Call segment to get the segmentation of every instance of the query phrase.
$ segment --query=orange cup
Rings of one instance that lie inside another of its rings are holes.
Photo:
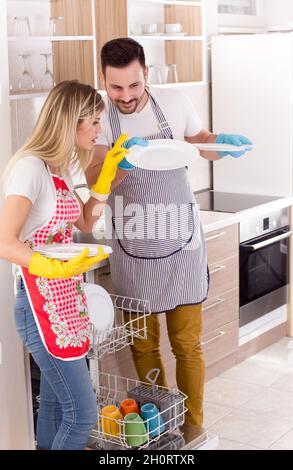
[[[121,412],[123,416],[125,416],[130,413],[135,413],[139,414],[139,408],[138,404],[135,400],[131,399],[126,399],[120,403],[120,412]]]

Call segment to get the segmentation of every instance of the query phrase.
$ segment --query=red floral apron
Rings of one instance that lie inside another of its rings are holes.
[[[66,279],[49,279],[29,274],[27,268],[20,267],[21,272],[37,326],[44,345],[50,354],[62,360],[69,360],[80,359],[87,354],[89,347],[89,320],[85,295],[83,291],[83,276],[79,275]],[[67,244],[72,242],[72,227],[80,215],[80,208],[78,202],[62,178],[52,175],[57,197],[55,212],[50,221],[44,226],[36,230],[28,241],[32,249],[37,246],[59,243]]]

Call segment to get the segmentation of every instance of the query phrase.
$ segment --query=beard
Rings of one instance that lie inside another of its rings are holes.
[[[145,95],[145,89],[141,97],[137,98],[134,98],[127,102],[126,102],[122,100],[114,100],[110,99],[113,105],[123,114],[132,114],[136,111],[139,106]]]
[[[137,99],[133,99],[128,102],[127,103],[121,100],[119,100],[113,101],[113,103],[119,111],[123,114],[131,114],[135,112],[138,106],[139,102],[139,100]]]

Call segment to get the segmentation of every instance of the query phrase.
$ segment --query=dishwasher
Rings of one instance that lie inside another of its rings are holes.
[[[104,450],[131,449],[166,449],[171,444],[172,449],[181,449],[184,444],[184,439],[178,428],[184,424],[185,406],[186,395],[177,389],[164,387],[156,385],[156,379],[160,371],[154,368],[147,374],[145,382],[111,374],[100,371],[100,360],[106,354],[113,354],[127,346],[132,344],[135,338],[145,339],[147,335],[146,319],[151,313],[148,301],[109,294],[115,308],[114,323],[107,333],[101,335],[91,323],[91,345],[88,355],[90,374],[97,401],[98,421],[91,434],[89,443],[90,447]],[[146,430],[145,442],[141,445],[133,446],[128,443],[139,436],[135,434],[130,434],[126,429],[126,421],[121,417],[115,418],[107,417],[108,424],[106,430],[102,423],[105,419],[102,413],[103,407],[114,406],[120,409],[120,403],[127,399],[134,399],[140,407],[147,403],[154,403],[160,411],[156,417],[158,426],[149,433],[150,418],[141,420]],[[113,428],[117,429],[115,433],[111,432]]]

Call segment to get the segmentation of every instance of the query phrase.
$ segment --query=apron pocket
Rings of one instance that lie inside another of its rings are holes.
[[[194,230],[194,225],[193,203],[188,204],[163,206],[159,204],[155,206],[144,215],[138,214],[112,219],[114,231],[114,235],[123,251],[128,255],[136,258],[149,259],[159,259],[168,257],[184,249],[193,238]]]

